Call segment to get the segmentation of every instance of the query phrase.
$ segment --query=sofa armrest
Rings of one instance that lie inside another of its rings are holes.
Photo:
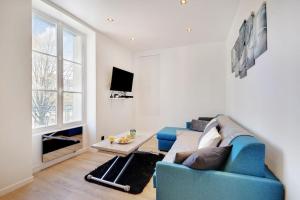
[[[192,123],[190,122],[186,122],[186,127],[187,129],[191,129]]]
[[[283,200],[283,185],[278,181],[270,179],[244,175],[229,173],[220,171],[198,170],[194,170],[182,165],[164,162],[157,162],[156,173],[156,187],[157,193],[156,200],[180,200],[184,199],[195,200],[250,200]]]

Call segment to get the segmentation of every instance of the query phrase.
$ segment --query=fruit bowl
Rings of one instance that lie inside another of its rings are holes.
[[[118,138],[114,141],[118,144],[128,144],[134,141],[134,139],[129,137],[121,137],[119,138]]]

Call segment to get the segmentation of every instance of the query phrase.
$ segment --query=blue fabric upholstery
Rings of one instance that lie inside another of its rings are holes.
[[[185,199],[192,200],[283,200],[284,194],[283,185],[278,181],[273,179],[251,176],[225,172],[221,171],[195,170],[186,167],[182,165],[164,162],[158,162],[156,170],[156,200],[181,200]]]
[[[167,140],[159,139],[158,142],[158,148],[160,151],[164,151],[166,152],[170,150],[175,141],[176,140],[172,141]]]
[[[154,172],[153,177],[153,187],[156,188],[156,172]]]
[[[192,125],[192,123],[190,122],[186,122],[186,127],[187,129],[191,129]]]
[[[231,153],[227,161],[224,171],[234,173],[256,176],[261,177],[265,177],[265,163],[264,165],[265,157],[265,145],[257,140],[255,137],[249,136],[240,136],[236,138],[230,143],[234,146],[233,147]]]
[[[176,140],[176,131],[179,130],[187,130],[186,128],[170,127],[166,127],[162,129],[157,133],[158,145],[158,147],[160,151],[169,151],[173,144]]]
[[[186,128],[170,127],[166,127],[162,129],[157,133],[157,139],[167,140],[171,141],[175,141],[176,139],[176,131],[179,130],[186,130]]]

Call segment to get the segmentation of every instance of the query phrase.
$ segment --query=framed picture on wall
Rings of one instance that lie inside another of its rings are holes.
[[[243,78],[247,76],[247,70],[255,65],[255,60],[267,50],[267,26],[266,3],[264,3],[258,11],[256,16],[254,12],[249,16],[247,20],[244,20],[239,30],[239,35],[232,49],[231,54],[231,68],[232,73],[235,73],[235,77]]]

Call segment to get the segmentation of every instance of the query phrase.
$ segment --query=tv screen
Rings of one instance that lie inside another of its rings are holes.
[[[119,91],[130,92],[132,91],[132,87],[134,74],[130,72],[114,67],[113,68],[112,77],[110,90],[115,91]]]

